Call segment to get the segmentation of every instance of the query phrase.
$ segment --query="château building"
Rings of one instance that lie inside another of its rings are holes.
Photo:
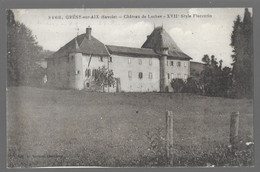
[[[84,89],[89,90],[93,88],[95,72],[100,67],[104,66],[110,70],[112,70],[116,79],[116,83],[105,89],[105,91],[116,92],[124,91],[125,92],[164,92],[173,91],[170,85],[171,80],[175,78],[179,78],[186,80],[190,74],[190,62],[191,58],[180,49],[163,27],[156,27],[151,34],[147,36],[147,39],[144,43],[141,48],[126,47],[122,46],[106,45],[95,38],[91,33],[92,29],[88,27],[85,33],[77,36],[54,53],[53,56],[47,59],[47,71],[48,83],[50,86],[62,88],[68,88],[80,90]]]

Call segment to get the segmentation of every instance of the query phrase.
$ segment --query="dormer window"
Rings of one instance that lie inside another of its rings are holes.
[[[109,62],[112,62],[112,57],[110,56],[109,58]]]

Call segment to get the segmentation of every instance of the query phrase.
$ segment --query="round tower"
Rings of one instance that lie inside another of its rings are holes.
[[[75,70],[75,88],[79,90],[82,90],[84,88],[83,75],[83,70],[82,57],[82,53],[76,53],[74,54]]]
[[[77,36],[75,39],[75,42],[71,51],[71,53],[69,53],[69,62],[70,66],[69,69],[69,73],[70,73],[68,77],[69,84],[70,86],[68,87],[73,88],[78,90],[82,90],[84,87],[83,76],[84,78],[83,72],[82,51],[81,53],[77,40]]]
[[[160,91],[163,92],[168,92],[168,88],[167,71],[167,60],[168,52],[169,48],[167,47],[161,47],[159,50],[160,56],[161,54],[160,59]]]

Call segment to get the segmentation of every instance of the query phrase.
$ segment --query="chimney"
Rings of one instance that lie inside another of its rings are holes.
[[[86,29],[86,38],[89,40],[91,40],[91,30],[92,30],[90,26],[87,28]]]

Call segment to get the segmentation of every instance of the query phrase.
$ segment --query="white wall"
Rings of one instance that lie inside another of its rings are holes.
[[[168,59],[168,65],[166,66],[166,70],[167,76],[169,87],[169,91],[173,91],[170,84],[171,80],[174,79],[179,78],[185,80],[189,77],[190,73],[190,61],[186,60],[174,60]],[[176,65],[178,64],[179,61],[181,64],[180,66]],[[171,66],[171,62],[173,62],[173,66]],[[170,77],[168,79],[168,73]],[[173,73],[173,77],[172,75]]]
[[[130,92],[143,92],[160,91],[160,81],[159,58],[151,57],[135,57],[112,55],[112,62],[109,62],[109,69],[113,70],[115,78],[120,78],[121,87],[121,91]],[[69,55],[70,59],[68,63],[68,56],[48,60],[47,74],[48,78],[48,84],[55,87],[66,88],[72,88],[81,90],[85,87],[86,89],[86,83],[93,84],[93,77],[87,77],[85,74],[86,69],[90,69],[92,74],[93,69],[104,66],[108,67],[108,57],[103,57],[103,61],[101,61],[100,56],[92,56],[89,64],[90,55],[83,55],[80,53],[72,53]],[[172,73],[174,78],[178,78],[179,73],[181,79],[190,75],[190,62],[181,60],[168,60],[168,64],[166,67],[166,73],[171,75],[168,81],[169,87],[169,91],[171,91],[170,81],[172,80]],[[111,86],[109,92],[115,92],[116,88]],[[141,71],[143,73],[143,77],[141,80],[138,76]],[[177,62],[182,62],[180,67],[177,66]],[[132,74],[132,77],[129,77],[129,70]],[[152,78],[149,78],[149,73],[152,73]],[[141,60],[143,64],[139,64],[139,60]],[[171,61],[175,64],[171,67]],[[53,60],[55,60],[55,65],[53,65]],[[73,61],[70,57],[74,56]]]
[[[121,91],[130,92],[143,92],[160,91],[159,83],[159,60],[158,58],[146,57],[132,57],[124,56],[112,55],[113,61],[109,64],[114,73],[114,77],[119,78],[120,78],[121,84]],[[143,77],[141,80],[138,75],[141,71],[143,73]],[[129,70],[132,74],[132,76],[130,79],[129,74]],[[149,73],[152,73],[152,78],[149,78]],[[143,64],[139,64],[139,60],[141,60]],[[131,62],[129,65],[129,58]],[[150,59],[152,64],[150,64]]]

